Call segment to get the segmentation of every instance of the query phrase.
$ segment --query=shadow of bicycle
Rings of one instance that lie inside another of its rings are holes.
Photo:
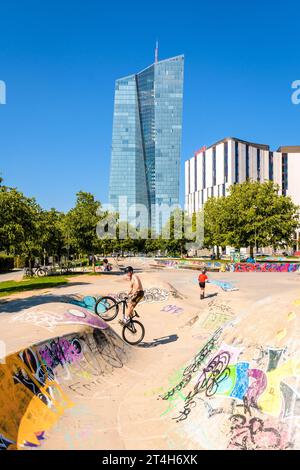
[[[155,339],[151,342],[142,342],[137,346],[144,348],[149,348],[156,347],[160,345],[166,344],[177,341],[178,339],[178,335],[174,334],[175,335],[171,335],[164,337],[156,339]]]

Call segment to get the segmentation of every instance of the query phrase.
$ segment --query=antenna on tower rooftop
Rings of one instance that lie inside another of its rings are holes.
[[[156,41],[155,56],[155,63],[159,62],[158,61],[158,46],[159,48],[158,40]]]

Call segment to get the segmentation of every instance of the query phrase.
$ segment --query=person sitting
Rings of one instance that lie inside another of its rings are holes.
[[[103,270],[104,272],[108,272],[112,270],[112,266],[109,263],[107,259],[104,259],[103,262]]]

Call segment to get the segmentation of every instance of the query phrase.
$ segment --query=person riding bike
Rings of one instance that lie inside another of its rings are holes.
[[[127,315],[125,314],[123,319],[118,322],[123,325],[123,326],[127,324],[133,315],[133,311],[137,304],[141,301],[144,296],[144,292],[142,284],[140,279],[134,272],[133,267],[129,266],[125,268],[125,273],[126,277],[130,282],[131,288],[128,294],[128,302]]]

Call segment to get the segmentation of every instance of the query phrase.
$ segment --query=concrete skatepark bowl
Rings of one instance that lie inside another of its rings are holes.
[[[58,301],[59,296],[75,294],[74,288],[57,289],[50,295],[45,292],[37,297],[29,293],[1,305],[0,323],[6,346],[0,365],[1,412],[0,427],[0,449],[7,450],[80,449],[177,449],[280,450],[300,448],[299,424],[300,420],[300,355],[299,351],[300,321],[299,279],[296,273],[229,273],[225,280],[238,286],[239,290],[227,292],[219,285],[225,273],[209,275],[216,281],[207,288],[207,298],[200,302],[195,273],[179,271],[155,272],[145,270],[141,275],[144,285],[153,295],[139,307],[147,333],[144,342],[138,347],[131,347],[122,341],[117,321],[107,324],[84,307],[65,301]],[[100,276],[81,286],[82,296],[125,292],[124,282],[119,278]],[[262,287],[261,276],[265,276],[266,284]]]

